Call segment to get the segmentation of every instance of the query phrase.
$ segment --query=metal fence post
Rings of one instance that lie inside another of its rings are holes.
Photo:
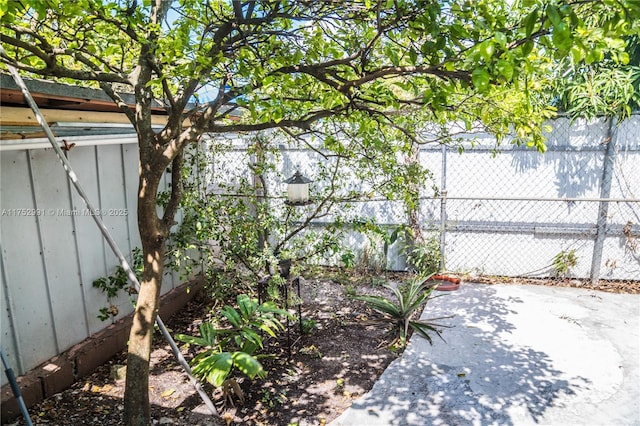
[[[441,188],[441,208],[440,231],[440,267],[441,271],[444,271],[446,267],[446,251],[445,247],[446,241],[446,200],[447,196],[446,181],[446,168],[447,148],[446,144],[442,144],[442,155]]]
[[[606,199],[610,198],[613,169],[615,158],[615,139],[612,132],[614,119],[612,116],[609,120],[606,140],[605,138],[606,148],[603,163],[603,169],[601,182],[600,195],[601,201],[599,202],[597,222],[597,227],[593,253],[590,278],[593,284],[597,284],[600,278],[600,273],[604,241],[606,237],[609,201]]]

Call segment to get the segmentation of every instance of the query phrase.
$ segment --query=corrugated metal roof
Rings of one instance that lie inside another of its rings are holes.
[[[86,87],[38,79],[24,78],[25,83],[39,107],[44,108],[52,108],[74,110],[121,112],[110,97],[102,90]],[[0,100],[2,105],[13,106],[25,106],[26,102],[19,88],[10,75],[0,73]],[[120,93],[125,102],[133,108],[135,104],[134,94]],[[167,114],[162,104],[155,101],[152,110],[156,113]]]
[[[136,134],[133,127],[112,100],[102,90],[86,87],[38,79],[25,78],[24,80],[32,96],[45,116],[54,134],[58,137],[109,135]],[[35,119],[22,93],[10,75],[0,73],[0,110],[5,109],[0,116],[0,141],[17,141],[44,137],[44,132]],[[154,123],[161,129],[165,121],[159,117],[167,117],[167,112],[160,102],[155,101],[152,111]],[[133,109],[135,104],[134,94],[122,93],[123,98]],[[193,108],[196,104],[188,104],[187,109]],[[207,93],[201,101],[208,101]],[[237,117],[238,111],[230,114]]]

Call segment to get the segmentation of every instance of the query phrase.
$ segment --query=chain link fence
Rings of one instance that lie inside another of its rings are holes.
[[[440,201],[446,204],[446,217],[440,217],[446,240],[443,249],[446,270],[475,275],[589,280],[594,283],[603,280],[636,281],[640,279],[640,255],[635,238],[640,234],[640,167],[640,142],[636,137],[640,128],[640,119],[637,115],[619,124],[612,120],[602,119],[588,123],[579,121],[571,123],[566,117],[552,121],[552,131],[547,135],[548,152],[544,155],[514,147],[504,150],[491,160],[485,156],[486,147],[471,148],[458,157],[446,152],[445,173],[447,186],[440,189],[447,195]]]
[[[438,235],[441,270],[473,277],[518,277],[597,282],[607,280],[637,283],[640,279],[640,174],[640,115],[635,115],[622,122],[603,118],[589,122],[559,118],[549,123],[551,128],[547,135],[547,152],[542,154],[527,148],[504,144],[496,151],[495,140],[481,134],[473,142],[463,142],[464,151],[440,146],[423,146],[418,160],[434,174],[423,186],[419,215],[422,228]],[[218,149],[211,159],[212,181],[209,190],[220,194],[244,179],[249,182],[254,178],[250,166],[256,158],[247,151],[248,140],[237,137],[225,142],[227,149]],[[281,180],[299,169],[309,176],[314,176],[314,164],[322,160],[316,151],[304,149],[292,149],[283,143],[280,152],[270,160],[276,163],[275,170],[267,174],[274,208],[283,205],[285,187]],[[394,227],[406,222],[402,202],[379,200],[355,203],[354,214],[373,218],[377,223]],[[364,239],[355,237],[349,242],[356,252],[364,250]],[[387,264],[393,269],[402,269],[404,262],[390,258]],[[390,252],[390,256],[399,256],[398,250]]]

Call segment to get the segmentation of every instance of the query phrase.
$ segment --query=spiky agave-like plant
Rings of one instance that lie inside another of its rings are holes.
[[[404,349],[407,344],[407,339],[410,329],[426,339],[429,343],[433,344],[431,333],[434,333],[444,341],[441,328],[447,328],[452,327],[435,321],[453,317],[447,316],[419,320],[414,318],[422,306],[435,297],[440,297],[432,294],[437,286],[426,285],[428,277],[423,276],[414,278],[404,286],[398,288],[387,284],[383,286],[392,292],[397,300],[393,301],[381,296],[371,295],[362,295],[354,296],[355,300],[364,301],[367,305],[378,313],[379,317],[371,321],[373,325],[390,328],[388,335],[394,337],[390,345],[396,345]]]

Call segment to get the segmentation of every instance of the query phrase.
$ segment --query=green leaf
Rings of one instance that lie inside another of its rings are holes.
[[[262,348],[263,346],[261,337],[254,331],[246,328],[241,331],[241,336],[246,340],[252,343],[258,347]]]
[[[204,340],[208,346],[214,346],[216,343],[216,331],[213,325],[209,322],[204,322],[199,326],[201,336]]]
[[[263,368],[259,361],[254,357],[244,352],[239,351],[233,353],[233,362],[236,367],[240,371],[247,376],[252,379],[256,377],[264,377],[266,373]]]
[[[435,332],[442,340],[442,336],[440,330],[432,326],[427,323],[416,321],[410,321],[409,324],[411,328],[424,338],[431,344],[433,344],[433,342],[429,332]]]
[[[258,311],[262,313],[272,313],[284,316],[285,317],[292,318],[292,315],[287,311],[283,309],[279,308],[271,301],[267,301],[258,307]]]
[[[552,33],[552,41],[556,48],[562,51],[567,51],[572,45],[571,32],[568,25],[564,22],[561,22],[553,28]]]
[[[416,51],[412,46],[408,51],[410,63],[413,65],[417,65],[417,61],[418,55]]]
[[[377,311],[381,313],[386,314],[393,316],[399,315],[400,310],[397,306],[385,298],[379,296],[365,295],[361,295],[359,296],[355,296],[354,299],[362,301],[368,304],[372,308]]]
[[[513,77],[514,71],[513,66],[510,61],[503,60],[499,60],[497,64],[497,69],[500,74],[508,81],[511,81]]]
[[[538,12],[539,14],[538,8],[536,8],[525,18],[524,22],[525,26],[525,33],[526,37],[530,37],[533,32],[535,26],[537,22],[538,16]]]
[[[485,62],[489,63],[491,61],[495,51],[495,43],[491,40],[487,40],[478,45],[479,52]]]
[[[603,49],[595,48],[588,51],[585,57],[585,62],[588,64],[593,64],[591,63],[602,61],[604,58],[604,54],[602,50]]]
[[[561,17],[558,9],[556,5],[550,4],[547,8],[546,13],[554,27],[560,24],[561,22]]]
[[[220,387],[229,374],[233,365],[233,358],[231,353],[227,352],[208,354],[202,358],[196,357],[194,360],[195,365],[193,369],[194,374],[205,377],[207,381],[217,387]]]
[[[488,90],[490,83],[490,75],[485,68],[478,68],[473,71],[472,76],[472,82],[479,92],[484,92]]]
[[[584,58],[584,50],[580,47],[574,44],[571,48],[570,51],[571,57],[574,64],[579,64]]]
[[[277,327],[273,327],[274,324],[268,324],[265,320],[263,323],[258,325],[258,328],[262,330],[272,337],[274,337],[275,339],[276,335],[275,332],[272,330]]]
[[[630,60],[630,57],[628,53],[626,52],[620,52],[618,56],[618,61],[623,65],[628,65]]]
[[[387,44],[384,49],[384,51],[386,55],[391,61],[391,62],[394,66],[398,66],[400,63],[400,59],[397,51],[395,47],[389,44]]]
[[[284,114],[281,108],[273,108],[270,113],[270,118],[274,123],[278,123],[282,121],[284,117]]]
[[[255,312],[257,308],[257,302],[251,299],[248,295],[244,294],[237,295],[237,300],[242,317],[246,319],[250,318]]]
[[[526,42],[521,46],[522,55],[526,57],[533,49],[534,45],[533,41],[530,40]]]
[[[204,347],[208,346],[208,342],[205,339],[193,336],[182,334],[177,334],[175,337],[176,340],[180,341],[185,343],[192,344]]]
[[[242,321],[240,316],[236,310],[230,306],[226,305],[221,310],[222,315],[226,317],[233,326],[238,329],[242,327]]]

